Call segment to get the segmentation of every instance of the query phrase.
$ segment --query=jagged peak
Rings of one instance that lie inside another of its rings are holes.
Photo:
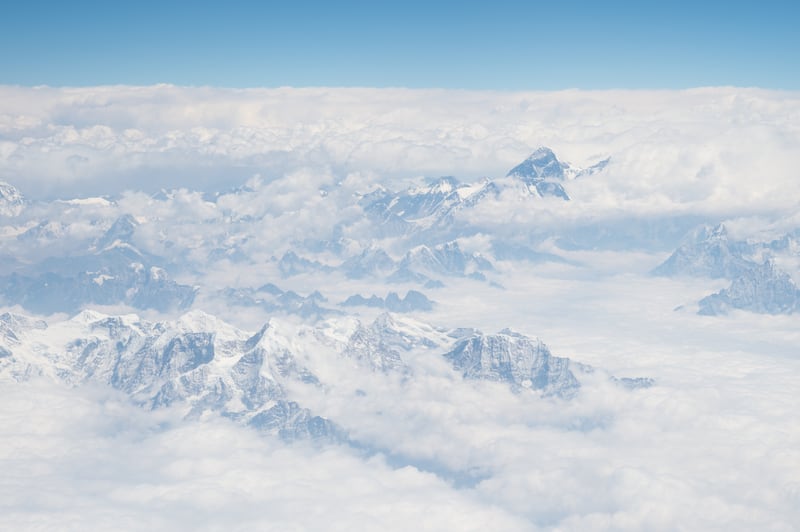
[[[452,240],[435,246],[434,249],[438,251],[461,251],[457,240]]]
[[[715,226],[704,224],[698,227],[689,234],[689,242],[697,242],[719,240],[717,241],[728,240],[728,231],[724,223],[720,223]]]
[[[524,179],[543,179],[547,178],[564,179],[564,170],[570,166],[560,162],[554,153],[549,147],[541,146],[536,149],[522,162],[510,170],[507,175],[509,177],[518,177]]]
[[[25,206],[25,199],[16,187],[4,181],[0,181],[0,215],[7,216],[16,216],[22,212],[22,210]]]
[[[129,227],[133,228],[141,224],[136,217],[129,213],[126,213],[116,218],[114,222],[111,227],[117,226],[120,227]]]
[[[721,223],[716,226],[710,229],[708,233],[709,237],[718,238],[723,238],[728,239],[728,231],[724,223]]]
[[[425,185],[411,188],[408,191],[408,195],[444,194],[445,195],[449,194],[459,188],[461,184],[455,177],[449,176],[442,176],[442,177],[427,179]]]
[[[355,196],[360,200],[371,199],[384,196],[391,192],[384,186],[380,184],[376,184],[373,188],[366,192],[361,193],[356,191]]]
[[[22,195],[16,187],[9,183],[4,181],[0,181],[0,199],[7,201],[12,200],[23,201],[24,199]]]
[[[397,322],[393,316],[390,312],[382,312],[376,317],[371,326],[372,328],[379,329],[397,329]]]
[[[477,331],[470,337],[475,338],[480,338],[484,339],[495,338],[513,339],[513,340],[531,344],[543,348],[548,347],[537,337],[532,337],[521,333],[510,328],[505,328],[495,333],[484,333],[480,331]]]
[[[546,146],[541,145],[536,148],[528,158],[528,160],[533,160],[546,157],[555,157],[553,150]]]
[[[217,317],[199,309],[193,309],[179,316],[175,323],[176,326],[191,332],[209,332],[224,328],[233,328],[229,324]]]
[[[429,245],[423,244],[414,247],[406,253],[406,257],[410,257],[433,256],[435,252],[460,252],[461,250],[459,245],[456,240],[446,242],[430,247]]]
[[[510,328],[505,328],[501,330],[495,335],[500,335],[513,337],[520,338],[525,337],[525,336],[518,332]]]
[[[45,329],[48,327],[47,323],[43,320],[32,318],[25,315],[9,312],[3,312],[0,316],[0,322],[12,330],[18,331],[31,328],[40,330]]]
[[[262,340],[270,327],[270,323],[267,322],[254,334],[249,338],[247,340],[245,344],[245,350],[251,350],[257,346]]]
[[[88,309],[84,309],[70,319],[69,321],[76,323],[89,325],[88,324],[99,322],[112,316],[97,311]]]

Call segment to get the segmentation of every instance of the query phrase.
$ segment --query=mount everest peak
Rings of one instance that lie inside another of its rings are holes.
[[[540,180],[548,179],[563,180],[565,179],[571,167],[567,164],[559,161],[554,152],[549,148],[543,146],[538,148],[526,159],[507,173],[507,177],[516,177],[530,184]]]
[[[586,169],[578,169],[565,162],[560,161],[550,148],[541,145],[529,157],[509,171],[505,176],[520,182],[525,185],[531,194],[541,197],[555,197],[565,200],[570,200],[569,196],[565,190],[562,183],[575,178],[595,174],[603,170],[609,164],[610,158],[605,159]]]

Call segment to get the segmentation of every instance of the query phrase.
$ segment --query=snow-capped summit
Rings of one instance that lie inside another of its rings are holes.
[[[531,183],[543,179],[552,179],[563,180],[566,176],[566,172],[570,167],[569,165],[561,162],[550,148],[542,146],[538,148],[524,161],[510,170],[506,177],[516,177]]]
[[[191,418],[218,414],[279,435],[287,439],[336,437],[336,429],[332,423],[316,416],[290,399],[281,383],[288,379],[300,377],[313,383],[317,380],[302,367],[290,375],[285,370],[293,365],[292,338],[283,338],[275,326],[266,326],[256,335],[251,336],[210,315],[197,311],[185,314],[175,321],[149,322],[135,315],[113,316],[86,310],[71,319],[51,325],[22,316],[6,314],[0,316],[0,378],[7,375],[16,380],[24,380],[36,375],[48,375],[71,384],[87,382],[102,383],[129,394],[135,403],[147,408],[175,407]]]
[[[541,147],[536,150],[524,161],[510,170],[506,176],[521,181],[527,188],[530,193],[543,197],[548,196],[558,197],[566,200],[570,199],[560,182],[564,181],[570,168],[568,164],[560,162],[550,148]]]
[[[366,247],[360,254],[352,256],[345,260],[339,267],[348,278],[359,279],[390,271],[395,266],[395,262],[383,249],[376,247]]]
[[[432,247],[421,245],[410,250],[399,263],[397,272],[392,276],[392,280],[399,280],[412,279],[416,277],[426,278],[432,276],[471,276],[482,280],[484,277],[481,271],[492,271],[493,267],[490,261],[478,253],[469,253],[462,251],[457,241],[451,241]]]
[[[580,384],[570,369],[570,359],[553,356],[547,346],[538,339],[533,339],[507,329],[493,335],[477,333],[460,340],[445,356],[452,364],[454,368],[462,372],[464,378],[508,382],[516,391],[525,388],[539,391],[544,395],[554,395],[567,398],[576,394]]]
[[[553,151],[549,147],[541,146],[534,151],[527,159],[513,168],[507,173],[506,177],[522,182],[527,188],[530,193],[541,197],[548,196],[558,197],[566,200],[570,199],[561,183],[570,180],[599,173],[608,166],[611,158],[607,158],[587,168],[577,168],[564,161],[559,160]]]
[[[20,214],[24,208],[25,204],[25,200],[18,190],[13,186],[5,182],[0,182],[0,216],[12,217]]]
[[[368,325],[359,323],[348,339],[347,343],[341,352],[342,356],[355,361],[359,365],[373,371],[385,373],[395,372],[409,375],[410,370],[403,358],[402,354],[418,349],[433,349],[449,343],[450,339],[441,331],[435,329],[429,325],[409,318],[405,318],[384,312]]]
[[[485,198],[499,194],[499,188],[490,180],[484,180],[471,184],[462,183],[453,177],[442,177],[429,180],[424,184],[396,192],[391,192],[382,187],[360,197],[359,204],[367,215],[387,234],[393,235],[406,234],[419,230],[440,230],[451,226],[460,211],[473,207]]]
[[[429,180],[425,186],[416,187],[408,190],[408,195],[426,195],[437,194],[446,195],[462,186],[457,179],[451,176],[445,176],[437,179]]]
[[[714,227],[704,225],[693,230],[667,260],[653,270],[652,274],[660,276],[676,276],[680,275],[703,276],[714,278],[734,278],[745,273],[756,265],[748,257],[753,251],[752,247],[745,242],[735,241],[730,239],[726,228],[722,223]]]
[[[117,218],[111,226],[95,243],[95,249],[102,250],[107,248],[117,243],[129,244],[139,223],[131,214],[126,214]]]
[[[41,320],[36,320],[23,315],[5,312],[0,315],[0,344],[6,342],[17,343],[21,340],[18,338],[27,331],[34,330],[43,330],[47,328],[47,323]]]
[[[708,315],[726,314],[730,309],[740,309],[758,313],[773,314],[789,314],[800,311],[800,291],[789,275],[775,267],[773,261],[767,260],[763,264],[752,267],[746,270],[732,281],[730,287],[703,298],[699,303],[699,314]]]

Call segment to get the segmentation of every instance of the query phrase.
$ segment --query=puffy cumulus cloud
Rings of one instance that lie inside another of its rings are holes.
[[[327,190],[334,185],[334,180],[329,170],[313,170],[304,168],[270,180],[257,175],[247,181],[244,187],[244,196],[239,190],[222,195],[216,202],[222,209],[227,209],[240,216],[260,217],[269,214],[275,216],[299,211],[305,208],[314,208],[320,205],[321,199],[328,195]]]
[[[332,385],[324,396],[306,395],[304,402],[335,418],[360,442],[391,453],[393,463],[418,466],[464,485],[462,491],[544,529],[575,530],[773,529],[790,531],[800,515],[797,510],[800,425],[790,419],[798,404],[792,392],[798,384],[798,363],[792,359],[773,360],[768,353],[754,354],[727,351],[727,346],[715,352],[698,345],[682,348],[671,345],[657,352],[616,342],[614,330],[593,348],[607,350],[599,357],[612,362],[612,352],[629,361],[616,363],[620,368],[638,356],[638,374],[653,375],[660,381],[652,389],[629,391],[613,384],[599,374],[581,376],[584,385],[577,398],[568,402],[538,398],[531,394],[514,395],[502,384],[461,382],[439,357],[408,357],[415,374],[408,383],[350,370],[339,372],[327,366]],[[636,375],[629,366],[623,375]]]
[[[316,449],[282,444],[220,420],[182,423],[169,412],[144,413],[110,392],[89,389],[67,390],[35,382],[1,387],[0,460],[11,464],[0,488],[11,511],[0,517],[1,524],[15,530],[66,522],[79,529],[98,523],[97,528],[313,529],[337,527],[463,529],[486,527],[502,530],[791,529],[798,519],[800,426],[797,417],[800,365],[795,357],[799,331],[796,317],[735,315],[722,319],[706,319],[671,309],[708,291],[707,283],[606,274],[602,283],[576,275],[555,278],[509,269],[506,279],[515,289],[501,292],[482,283],[452,280],[454,292],[427,318],[443,325],[476,326],[488,332],[509,326],[526,334],[542,336],[556,355],[608,369],[618,376],[650,376],[658,382],[653,388],[630,391],[609,382],[601,372],[581,376],[582,390],[573,400],[541,399],[532,394],[513,394],[503,383],[463,382],[437,350],[403,352],[414,373],[409,379],[372,373],[336,356],[336,349],[293,321],[273,319],[270,329],[287,338],[295,355],[327,384],[323,388],[288,382],[290,396],[317,412],[331,417],[374,455],[335,447]],[[343,341],[356,325],[352,317],[316,324]],[[626,259],[618,254],[597,259],[617,264]]]
[[[796,359],[797,317],[757,317],[741,313],[722,320],[702,320],[692,313],[672,312],[676,304],[697,298],[708,285],[622,276],[599,283],[594,280],[532,279],[521,275],[502,299],[474,283],[459,288],[453,298],[436,309],[441,322],[493,330],[508,326],[544,338],[555,354],[608,369],[618,376],[651,376],[658,382],[651,389],[628,391],[607,381],[601,374],[583,375],[580,395],[569,402],[539,399],[529,394],[514,395],[501,384],[462,382],[436,352],[408,354],[414,374],[408,383],[343,368],[325,379],[333,384],[325,395],[307,393],[303,402],[341,422],[358,440],[392,452],[400,463],[410,463],[469,484],[478,497],[543,528],[563,530],[792,529],[797,520],[800,427],[794,414],[800,403],[794,391],[800,383],[800,366]]]
[[[304,168],[328,169],[340,177],[352,172],[372,172],[383,180],[406,179],[422,174],[467,177],[500,176],[541,144],[550,146],[563,159],[582,166],[611,155],[612,163],[603,175],[570,183],[569,192],[584,208],[662,210],[687,206],[708,211],[741,208],[752,210],[796,205],[796,197],[795,154],[800,145],[800,99],[796,93],[730,88],[715,88],[678,91],[571,91],[528,93],[386,89],[264,89],[238,90],[157,86],[149,87],[37,88],[0,87],[0,178],[14,182],[31,195],[98,190],[107,192],[127,188],[155,189],[163,185],[197,188],[243,182],[256,171],[272,178]]]
[[[536,529],[791,529],[800,519],[797,345],[800,337],[796,316],[697,317],[692,304],[728,282],[645,277],[669,252],[620,251],[597,236],[614,224],[653,240],[657,225],[689,229],[700,215],[729,220],[732,234],[749,236],[756,227],[778,235],[797,226],[797,214],[774,221],[773,212],[797,206],[796,155],[800,137],[800,101],[796,94],[724,88],[683,91],[516,93],[350,89],[221,90],[164,87],[0,88],[0,174],[34,196],[59,181],[67,192],[137,188],[117,196],[115,204],[61,202],[28,206],[21,227],[4,228],[8,255],[22,260],[28,245],[16,235],[48,218],[43,247],[91,242],[121,213],[141,220],[132,238],[135,246],[205,275],[206,296],[225,286],[257,286],[277,279],[275,257],[304,239],[342,240],[352,254],[371,243],[402,256],[402,242],[369,240],[375,229],[355,204],[357,192],[417,182],[420,174],[452,174],[464,178],[502,175],[540,143],[551,146],[561,158],[582,167],[611,155],[611,164],[601,173],[565,183],[573,200],[516,201],[510,189],[502,203],[490,199],[463,213],[479,230],[458,240],[465,251],[484,251],[496,235],[527,244],[538,229],[561,228],[577,239],[600,219],[590,247],[560,249],[549,239],[537,249],[560,253],[570,265],[505,263],[487,276],[510,289],[453,277],[431,296],[438,304],[424,319],[448,327],[474,327],[490,332],[508,327],[543,338],[557,354],[625,376],[655,377],[658,386],[631,392],[610,384],[598,374],[584,377],[582,392],[570,403],[514,394],[500,384],[462,382],[437,352],[410,352],[413,379],[386,378],[337,362],[330,348],[308,351],[327,389],[298,386],[292,397],[341,424],[364,445],[387,455],[364,456],[344,448],[289,447],[218,419],[184,424],[167,412],[143,413],[107,391],[63,389],[37,383],[1,386],[0,494],[5,502],[0,528],[357,529]],[[280,287],[304,293],[319,287],[333,304],[356,292],[386,294],[384,284],[319,273],[279,280]],[[201,302],[256,331],[268,317],[262,312],[230,308],[211,296]],[[222,194],[210,197],[194,190],[205,184],[217,184]],[[632,215],[652,218],[654,225],[631,223]]]
[[[523,530],[532,528],[526,521],[475,498],[471,493],[457,491],[436,477],[410,467],[392,469],[379,457],[363,460],[343,448],[310,449],[302,445],[288,446],[222,420],[182,424],[169,412],[145,413],[107,390],[67,389],[34,382],[4,385],[0,457],[5,469],[0,482],[4,510],[0,519],[3,528],[18,530],[143,530],[365,530],[451,529],[468,530]]]
[[[789,531],[798,516],[795,505],[796,452],[792,450],[797,441],[796,426],[775,438],[776,418],[762,418],[763,403],[751,408],[736,399],[729,387],[703,386],[694,389],[666,386],[618,397],[610,390],[584,400],[599,401],[612,413],[603,426],[573,433],[541,429],[518,441],[504,439],[491,450],[506,459],[502,469],[476,487],[488,500],[506,500],[506,508],[541,525],[571,530],[594,529],[626,530],[695,528],[700,529],[736,529],[769,528]],[[770,402],[776,414],[792,407],[789,402]]]

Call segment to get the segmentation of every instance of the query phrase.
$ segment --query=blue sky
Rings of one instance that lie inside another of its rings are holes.
[[[5,3],[0,20],[0,84],[70,86],[165,83],[230,87],[312,86],[426,87],[515,90],[638,88],[677,88],[726,85],[789,89],[800,89],[800,2],[780,1],[742,2],[563,1],[537,2],[415,2],[324,2],[297,0],[290,2],[168,2],[86,2],[47,2],[32,0]]]

